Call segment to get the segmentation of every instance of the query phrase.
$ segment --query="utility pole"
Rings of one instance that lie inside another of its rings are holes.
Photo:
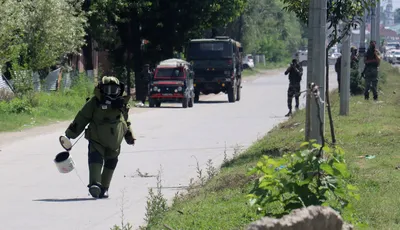
[[[376,3],[375,5],[371,7],[371,24],[370,22],[371,28],[370,34],[371,36],[371,41],[376,41],[376,34],[377,36],[376,31]]]
[[[350,87],[350,57],[351,53],[350,52],[351,34],[351,30],[350,30],[343,40],[342,45],[341,69],[340,90],[340,115],[348,115],[349,113],[349,109]]]
[[[314,30],[313,23],[315,20],[315,1],[311,1],[310,4],[309,10],[308,31],[308,44],[307,52],[308,50],[307,57],[307,83],[306,87],[308,88],[309,84],[315,80],[312,79],[313,67],[314,67],[313,62],[313,53],[314,39],[313,41],[315,31]],[[311,136],[311,97],[309,93],[307,93],[306,98],[306,111],[305,132],[305,141],[310,141],[311,139],[310,134]]]
[[[377,9],[376,12],[376,36],[375,34],[376,40],[376,49],[380,50],[381,43],[380,42],[380,15],[381,13],[380,0],[377,0],[376,3],[377,4],[376,9]]]
[[[322,103],[318,102],[320,108],[318,111],[318,106],[313,98],[308,100],[307,105],[309,116],[308,126],[309,130],[309,136],[305,136],[307,140],[317,140],[317,143],[322,143],[321,132],[324,132],[324,124],[321,131],[320,121],[325,124],[325,85],[326,44],[326,28],[327,6],[327,0],[310,0],[309,29],[310,31],[308,43],[311,48],[308,53],[308,58],[313,57],[313,62],[308,61],[309,67],[307,74],[307,86],[312,82],[319,86],[320,96]]]
[[[360,34],[360,39],[359,54],[359,72],[360,74],[363,72],[364,68],[364,57],[366,50],[365,38],[366,36],[365,29],[366,31],[366,15],[367,11],[365,11],[363,16],[361,17]]]

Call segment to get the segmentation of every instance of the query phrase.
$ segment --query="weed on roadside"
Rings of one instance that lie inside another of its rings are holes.
[[[162,190],[162,178],[161,180],[162,172],[162,168],[159,169],[156,179],[157,181],[156,191],[153,191],[153,188],[149,188],[149,193],[147,198],[146,207],[146,211],[144,220],[146,221],[147,225],[145,228],[141,227],[143,229],[147,229],[152,226],[157,224],[157,220],[168,210],[167,199],[163,197]]]

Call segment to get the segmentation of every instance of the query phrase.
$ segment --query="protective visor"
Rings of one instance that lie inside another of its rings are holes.
[[[103,85],[103,90],[104,94],[109,95],[115,96],[120,94],[121,89],[118,85],[112,84],[108,85]]]

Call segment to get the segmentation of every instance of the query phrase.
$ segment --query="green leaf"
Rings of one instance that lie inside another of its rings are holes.
[[[332,167],[328,164],[326,163],[324,163],[320,165],[320,168],[325,172],[330,175],[334,175],[334,171]]]
[[[339,163],[335,162],[334,164],[333,162],[333,168],[339,172],[344,178],[348,178],[350,175],[350,174],[347,170],[347,168],[345,164],[343,163]]]
[[[347,189],[348,189],[352,191],[358,191],[358,188],[356,186],[349,184],[347,185]]]
[[[307,147],[311,144],[308,142],[303,142],[300,146],[300,148],[306,147],[307,145]]]

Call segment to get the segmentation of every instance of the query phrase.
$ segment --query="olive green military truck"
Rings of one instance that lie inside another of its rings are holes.
[[[186,60],[192,64],[194,73],[194,82],[195,96],[194,101],[198,103],[200,93],[205,95],[212,94],[219,94],[221,91],[228,95],[228,102],[233,103],[239,101],[241,96],[242,64],[242,58],[243,50],[240,43],[228,37],[218,36],[212,39],[194,39],[189,41],[186,51]]]

